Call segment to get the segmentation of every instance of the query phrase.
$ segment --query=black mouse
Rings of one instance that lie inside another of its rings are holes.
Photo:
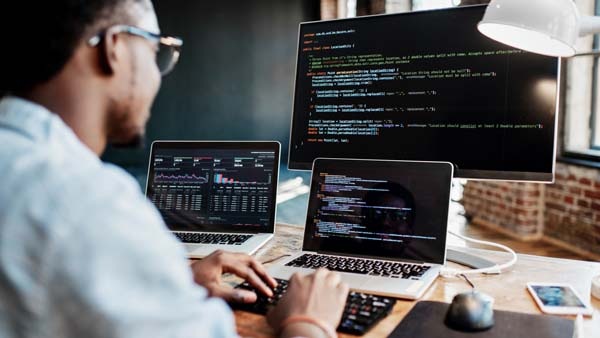
[[[447,312],[445,320],[445,324],[449,327],[456,330],[469,332],[486,330],[490,328],[494,325],[493,306],[493,298],[485,294],[475,291],[457,294],[453,300]]]

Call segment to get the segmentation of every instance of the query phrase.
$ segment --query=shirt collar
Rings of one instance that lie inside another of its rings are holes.
[[[41,105],[19,97],[13,96],[7,96],[0,99],[0,128],[8,128],[18,132],[27,137],[36,140],[42,138],[47,138],[53,125],[56,126],[57,123],[63,127],[66,127],[60,118]]]

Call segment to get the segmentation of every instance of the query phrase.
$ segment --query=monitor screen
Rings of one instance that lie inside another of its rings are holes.
[[[317,159],[314,165],[303,246],[303,250],[338,254],[368,256],[379,258],[408,260],[443,264],[445,256],[445,247],[451,184],[453,168],[450,163],[434,162],[373,161],[330,159]]]
[[[150,160],[147,188],[147,196],[159,210],[168,227],[175,231],[248,232],[273,232],[280,146],[278,142],[168,142],[160,141],[153,143]]]
[[[470,178],[544,181],[553,181],[559,59],[517,50],[491,40],[478,32],[476,26],[484,14],[485,5],[438,10],[305,23],[300,24],[296,82],[289,156],[289,168],[309,170],[315,157],[371,158],[434,161],[447,161],[455,164],[455,177]]]

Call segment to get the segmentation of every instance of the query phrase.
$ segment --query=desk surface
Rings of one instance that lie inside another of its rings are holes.
[[[470,277],[477,289],[494,297],[495,301],[494,308],[500,310],[506,310],[527,313],[541,313],[526,290],[526,282],[557,282],[570,283],[586,300],[590,301],[594,309],[593,317],[585,317],[584,322],[585,338],[600,337],[600,301],[590,296],[590,283],[592,276],[600,274],[600,263],[550,258],[528,255],[519,255],[518,263],[513,267],[499,276],[483,276],[477,275]],[[263,262],[281,255],[291,253],[301,249],[303,228],[287,225],[277,225],[275,237],[255,254],[258,260]],[[424,295],[423,300],[430,300],[450,302],[455,294],[471,290],[469,286],[464,280],[457,278],[445,278],[439,277]],[[243,337],[274,337],[274,333],[266,323],[265,317],[237,310],[235,314],[238,332]],[[387,337],[414,305],[416,301],[409,301],[399,300],[392,313],[364,336],[365,338],[378,337]],[[474,252],[493,261],[502,262],[509,256],[505,253],[468,248],[453,248],[470,252]],[[340,337],[355,337],[355,336],[340,334]]]

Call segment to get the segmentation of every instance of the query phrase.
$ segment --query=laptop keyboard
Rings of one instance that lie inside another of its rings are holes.
[[[340,324],[337,329],[338,332],[358,335],[362,335],[365,333],[378,322],[389,314],[397,301],[393,298],[355,292],[350,292],[348,296]],[[270,308],[274,307],[287,290],[288,284],[288,280],[276,279],[279,285],[273,290],[274,296],[269,298],[256,291],[249,283],[245,282],[235,287],[256,292],[258,297],[256,302],[251,304],[246,304],[234,303],[230,305],[235,309],[261,314],[266,314]]]
[[[209,244],[232,245],[240,245],[247,241],[253,235],[237,234],[229,234],[207,233],[176,233],[175,234],[182,242],[187,243]]]
[[[420,279],[423,275],[430,267],[425,265],[374,260],[346,257],[341,257],[313,254],[305,254],[286,264],[286,266],[314,269],[323,267],[333,271],[361,274],[394,278],[398,278],[416,280]]]

